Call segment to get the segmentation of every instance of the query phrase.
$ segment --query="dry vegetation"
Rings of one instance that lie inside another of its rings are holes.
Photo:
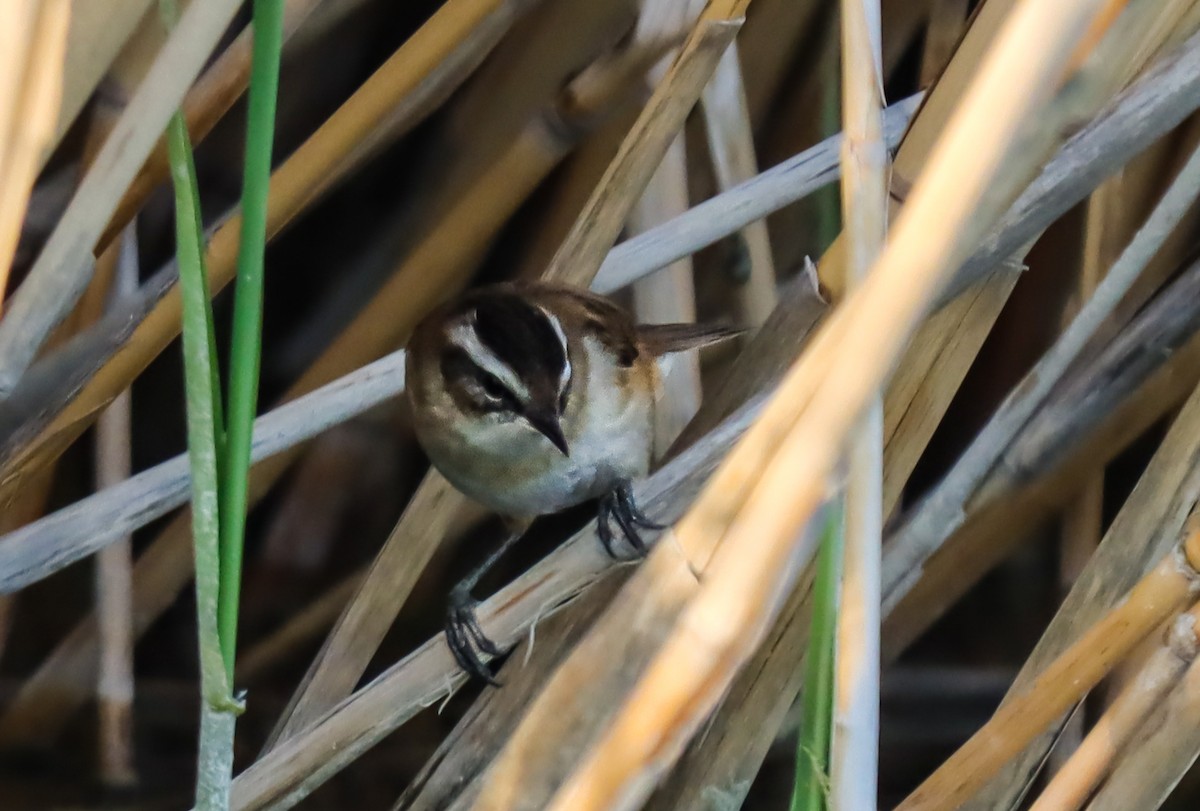
[[[1200,280],[1200,3],[1189,0],[470,0],[181,0],[169,31],[159,0],[9,0],[0,35],[0,680],[0,808],[191,808],[199,773],[232,756],[232,782],[200,805],[240,809],[729,809],[1138,811],[1200,804]],[[486,589],[479,616],[490,637],[513,648],[493,690],[465,681],[439,634],[448,590],[501,536],[497,523],[425,464],[405,415],[402,346],[420,316],[471,284],[541,276],[607,292],[647,321],[725,319],[752,327],[746,339],[667,370],[655,440],[658,469],[635,490],[648,515],[670,526],[638,566],[615,565],[602,551],[588,507],[541,520]],[[249,501],[234,688],[247,690],[231,751],[198,756],[197,731],[214,720],[211,571],[192,589],[206,501],[196,466],[194,376],[185,376],[180,335],[195,309],[186,236],[179,228],[183,121],[192,141],[220,368],[233,375],[247,346],[240,322],[247,232],[267,238],[262,374],[245,497]],[[262,68],[250,8],[281,4],[282,63],[266,200],[243,190],[243,161],[263,132],[246,97]]]

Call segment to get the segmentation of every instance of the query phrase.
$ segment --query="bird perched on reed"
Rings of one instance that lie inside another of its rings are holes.
[[[616,558],[612,526],[614,522],[637,555],[646,552],[639,529],[660,529],[634,503],[630,483],[648,474],[651,460],[655,406],[661,384],[657,360],[666,355],[695,349],[739,335],[740,330],[724,326],[691,324],[637,325],[629,314],[605,298],[580,289],[549,283],[505,283],[475,289],[434,311],[417,326],[408,347],[406,382],[416,435],[434,466],[460,491],[503,516],[510,527],[509,538],[451,592],[446,625],[447,641],[459,664],[470,673],[495,684],[483,657],[501,654],[477,623],[472,587],[537,517],[598,498],[598,533],[608,553]]]

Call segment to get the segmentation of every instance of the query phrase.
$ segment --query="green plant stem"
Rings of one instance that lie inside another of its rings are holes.
[[[843,552],[843,511],[840,499],[827,507],[813,593],[813,613],[808,649],[805,660],[805,677],[802,698],[802,716],[797,749],[796,772],[790,811],[821,811],[826,808],[834,691],[835,644]]]
[[[253,15],[253,50],[248,100],[248,118],[243,177],[242,200],[243,219],[240,237],[229,372],[227,439],[220,485],[220,582],[218,610],[218,626],[226,669],[232,681],[236,647],[239,599],[253,422],[256,414],[260,364],[268,190],[270,175],[282,36],[283,0],[255,0]]]
[[[190,143],[183,118],[178,112],[168,125],[168,146],[176,209],[176,250],[181,290],[187,426],[192,496],[192,517],[196,578],[196,594],[202,703],[196,799],[198,811],[219,811],[227,808],[231,776],[233,727],[239,706],[234,699],[222,654],[217,624],[217,606],[219,587],[219,514],[218,491],[220,437],[219,400],[209,292],[204,262],[203,239],[199,224],[198,194]]]

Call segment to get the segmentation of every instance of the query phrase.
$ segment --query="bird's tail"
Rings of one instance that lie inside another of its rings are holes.
[[[704,347],[725,341],[742,335],[746,329],[726,325],[714,324],[672,323],[638,325],[638,341],[647,351],[656,356],[660,356]]]

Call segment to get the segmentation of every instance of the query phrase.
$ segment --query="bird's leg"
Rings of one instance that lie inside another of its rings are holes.
[[[600,499],[597,522],[597,534],[605,549],[612,558],[619,560],[624,559],[615,552],[612,529],[609,520],[615,521],[627,541],[634,551],[636,557],[641,558],[647,554],[647,548],[640,535],[639,529],[661,530],[665,527],[650,520],[638,507],[633,497],[631,485],[627,482],[622,482],[611,492]]]
[[[528,523],[519,526],[511,525],[507,537],[502,544],[453,588],[449,597],[445,633],[448,646],[460,667],[471,676],[477,677],[493,686],[500,686],[492,671],[485,662],[485,658],[497,657],[504,653],[486,635],[479,624],[475,609],[479,602],[470,593],[480,580],[523,535]]]

